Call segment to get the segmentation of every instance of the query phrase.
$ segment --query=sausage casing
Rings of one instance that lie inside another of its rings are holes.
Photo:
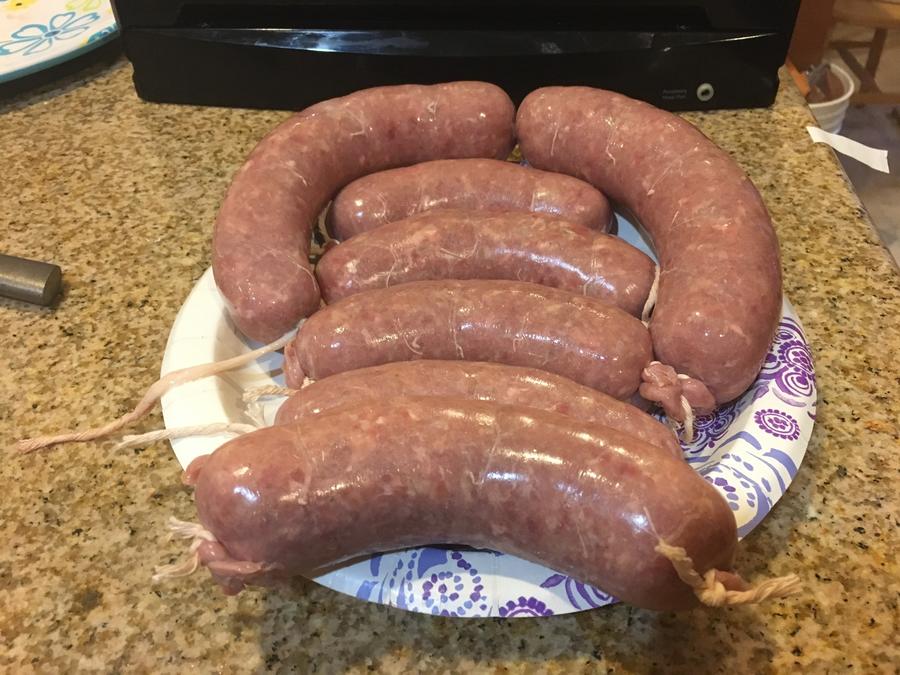
[[[269,343],[295,327],[299,319],[317,310],[320,302],[319,291],[308,261],[311,230],[323,208],[342,186],[366,173],[436,158],[479,157],[505,158],[513,145],[514,107],[506,93],[494,85],[476,82],[457,82],[430,86],[408,85],[369,89],[317,104],[287,119],[260,142],[234,177],[216,219],[212,256],[215,281],[239,330],[254,339]]]
[[[682,609],[698,603],[690,587],[680,580],[671,563],[654,550],[660,539],[684,548],[698,572],[730,569],[737,541],[735,520],[724,499],[686,463],[666,451],[610,429],[535,409],[448,398],[408,398],[377,401],[317,417],[317,424],[272,426],[234,439],[188,468],[201,523],[218,541],[200,544],[199,558],[230,593],[248,583],[267,583],[274,578],[305,574],[360,556],[399,548],[445,543],[497,549],[537,562],[601,588],[627,602],[650,609]]]
[[[538,283],[601,299],[634,315],[640,315],[654,280],[655,264],[649,257],[620,238],[600,233],[550,215],[508,211],[496,212],[448,209],[428,211],[369,230],[328,250],[316,266],[316,274],[325,302],[330,303],[354,293],[414,281],[444,279],[505,279]]]
[[[517,115],[517,134],[523,154],[534,166],[583,178],[632,211],[652,237],[661,267],[658,297],[649,326],[657,359],[706,384],[719,404],[737,397],[753,382],[764,360],[780,316],[782,297],[778,242],[767,210],[756,188],[734,160],[689,123],[672,114],[613,92],[583,87],[549,87],[534,91],[522,102]]]
[[[278,409],[275,424],[288,424],[306,420],[313,424],[311,417],[342,407],[355,406],[368,400],[406,396],[451,397],[530,407],[569,416],[582,421],[604,425],[630,435],[644,442],[667,448],[674,456],[682,457],[681,447],[672,431],[654,418],[636,407],[563,377],[538,369],[479,362],[421,360],[393,363],[344,372],[309,384],[290,396]]]
[[[543,171],[510,162],[487,159],[456,159],[425,162],[412,166],[375,173],[360,178],[346,186],[336,197],[327,217],[328,230],[338,239],[344,240],[383,224],[403,219],[423,211],[446,208],[459,208],[490,211],[503,210],[545,213],[601,231],[607,231],[612,221],[612,210],[606,197],[591,185],[567,175]]]
[[[317,380],[345,371],[392,362],[425,359],[483,361],[544,369],[624,400],[634,394],[641,382],[641,371],[652,359],[650,336],[643,323],[628,314],[596,299],[536,284],[512,281],[444,281],[414,282],[353,295],[325,307],[307,319],[292,342],[285,349],[285,372],[288,386],[299,387],[305,376]]]

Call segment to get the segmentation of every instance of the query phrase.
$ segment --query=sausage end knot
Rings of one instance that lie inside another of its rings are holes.
[[[639,388],[640,395],[645,399],[661,406],[669,419],[684,424],[686,440],[690,441],[693,437],[693,419],[695,414],[707,414],[715,408],[715,399],[707,387],[700,381],[683,374],[679,374],[670,366],[666,365],[654,360],[642,370],[642,382]]]

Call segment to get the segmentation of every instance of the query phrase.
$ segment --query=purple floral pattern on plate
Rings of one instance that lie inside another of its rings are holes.
[[[776,437],[791,440],[796,440],[800,434],[800,430],[798,422],[789,414],[785,412],[773,409],[763,409],[754,413],[754,420],[760,429]]]
[[[812,355],[798,322],[791,317],[784,317],[779,325],[772,348],[767,355],[755,387],[770,391],[782,402],[793,407],[803,407],[809,399],[815,400],[816,388]]]
[[[761,522],[795,476],[804,453],[815,418],[816,393],[812,357],[801,328],[789,304],[785,301],[783,317],[758,379],[741,398],[697,420],[695,441],[683,445],[686,460],[722,495],[734,513],[741,538]],[[375,556],[317,579],[320,583],[369,601],[392,605],[407,610],[454,617],[538,617],[594,609],[617,601],[602,590],[566,575],[514,557],[488,551],[448,547],[429,547]]]
[[[515,600],[509,600],[504,605],[499,608],[499,615],[504,618],[520,616],[539,617],[553,615],[553,611],[546,607],[545,603],[533,597],[526,598],[522,596]]]
[[[569,576],[556,573],[551,575],[541,583],[541,588],[553,588],[560,586],[565,590],[566,596],[571,606],[577,609],[587,609],[599,607],[616,601],[614,597],[595,587],[580,582]]]

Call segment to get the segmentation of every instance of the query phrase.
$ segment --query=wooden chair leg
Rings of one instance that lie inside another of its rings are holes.
[[[871,73],[864,67],[848,49],[844,48],[837,48],[838,53],[844,62],[857,77],[860,81],[859,93],[872,92],[878,92],[879,89],[875,80]]]
[[[874,79],[884,49],[887,33],[887,29],[875,29],[874,35],[870,46],[865,67]]]
[[[832,24],[828,39],[829,46],[837,51],[839,56],[860,81],[860,88],[851,98],[851,105],[882,104],[896,105],[900,103],[900,91],[884,92],[878,87],[875,77],[884,49],[888,30],[881,28],[875,29],[871,42],[848,40],[833,40],[834,29],[838,21]],[[849,49],[867,46],[867,56],[865,65],[859,62]]]

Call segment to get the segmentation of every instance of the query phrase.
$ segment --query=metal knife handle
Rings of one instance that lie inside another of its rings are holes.
[[[59,293],[61,288],[61,268],[53,264],[0,254],[0,296],[14,299],[34,304],[46,306],[51,304]]]

